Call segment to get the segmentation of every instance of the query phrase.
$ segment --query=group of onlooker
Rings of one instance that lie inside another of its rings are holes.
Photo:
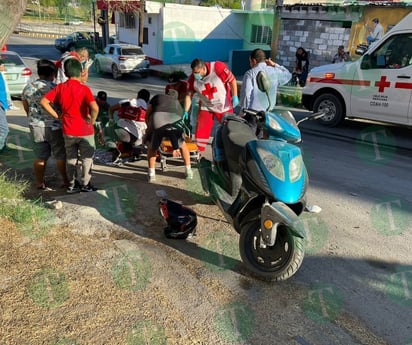
[[[194,94],[200,95],[199,109],[194,137],[200,154],[204,151],[211,135],[214,124],[222,121],[224,115],[240,107],[246,107],[262,110],[266,109],[265,102],[253,84],[254,72],[264,69],[274,84],[270,92],[272,105],[275,105],[277,86],[287,83],[291,76],[290,71],[267,58],[261,49],[254,50],[249,59],[251,70],[246,73],[243,79],[242,93],[239,100],[236,78],[225,63],[219,61],[207,62],[200,59],[194,59],[191,64],[192,72],[187,81],[182,81],[184,88],[179,84],[179,88],[168,85],[165,94],[156,95],[150,99],[150,94],[146,89],[139,90],[136,98],[124,100],[110,106],[107,101],[107,92],[99,91],[95,99],[90,88],[86,85],[90,63],[87,48],[75,52],[65,53],[57,63],[42,59],[37,62],[38,79],[25,87],[22,96],[23,107],[27,114],[35,155],[34,168],[36,187],[43,191],[49,189],[45,177],[46,166],[50,156],[54,156],[62,181],[62,187],[67,188],[67,193],[97,191],[91,182],[91,172],[95,149],[96,119],[105,128],[110,125],[125,150],[130,150],[137,144],[146,143],[148,167],[147,177],[149,182],[155,181],[155,166],[157,151],[163,139],[167,137],[171,143],[173,156],[183,157],[186,178],[193,179],[189,150],[186,145],[187,135],[184,127],[175,125],[187,120]],[[117,121],[114,121],[114,112],[117,112]]]
[[[22,94],[22,104],[27,115],[35,156],[33,164],[36,187],[42,191],[50,190],[45,180],[45,173],[48,160],[53,154],[62,180],[62,186],[69,193],[97,191],[91,182],[92,165],[96,147],[95,137],[96,131],[95,125],[97,118],[103,129],[109,124],[114,132],[119,143],[125,151],[132,150],[135,145],[143,142],[144,137],[148,144],[148,181],[154,181],[153,157],[156,158],[156,151],[162,138],[161,133],[172,137],[173,152],[180,150],[186,166],[186,177],[190,179],[193,175],[187,150],[185,150],[184,134],[166,126],[171,121],[182,115],[180,103],[173,95],[157,95],[150,100],[149,90],[141,89],[137,94],[137,98],[123,100],[111,107],[107,101],[107,92],[99,91],[95,99],[90,88],[86,85],[90,63],[87,49],[83,48],[77,51],[65,53],[57,63],[41,58],[37,63],[38,79],[26,85]],[[5,80],[0,79],[0,103],[7,98],[1,83]],[[115,122],[113,114],[117,112],[117,119]],[[181,110],[176,110],[176,102]],[[6,139],[7,133],[1,135]],[[2,105],[1,111],[6,111]]]
[[[42,189],[48,188],[44,180],[44,174],[46,163],[52,151],[59,152],[59,157],[55,156],[58,166],[64,162],[66,169],[59,169],[63,179],[63,187],[67,188],[68,194],[80,191],[86,192],[98,190],[91,183],[91,171],[95,149],[94,134],[94,123],[97,117],[99,109],[91,90],[85,83],[87,73],[82,65],[82,59],[88,60],[88,56],[84,57],[73,55],[66,58],[60,67],[64,69],[64,74],[69,79],[56,85],[53,81],[58,73],[58,68],[53,62],[46,60],[39,60],[37,67],[38,69],[39,79],[33,83],[27,85],[23,91],[22,98],[23,104],[29,119],[30,130],[35,144],[35,153],[37,157],[34,168],[36,177],[37,188]],[[78,161],[82,169],[77,169]]]
[[[30,131],[34,144],[35,160],[33,164],[37,189],[45,190],[49,188],[44,179],[47,161],[53,154],[57,163],[57,167],[62,179],[62,187],[66,187],[68,193],[93,191],[98,190],[91,183],[91,170],[96,147],[95,138],[104,142],[104,134],[96,137],[96,130],[101,131],[110,125],[113,132],[125,151],[131,151],[137,145],[148,144],[148,170],[147,177],[149,182],[155,181],[155,171],[156,153],[163,138],[168,137],[172,143],[173,155],[182,157],[186,168],[185,173],[187,178],[193,178],[189,152],[185,144],[187,136],[182,127],[176,125],[182,118],[186,121],[192,108],[192,99],[195,94],[199,97],[199,107],[193,134],[200,154],[205,150],[215,124],[222,121],[225,114],[240,108],[251,108],[257,110],[264,110],[276,104],[277,87],[291,82],[304,87],[309,69],[309,54],[302,46],[296,50],[296,62],[292,73],[271,59],[267,59],[263,50],[255,49],[249,56],[250,69],[243,76],[241,92],[239,96],[236,78],[225,63],[218,61],[206,62],[198,58],[193,60],[191,64],[192,72],[187,81],[177,79],[167,86],[165,94],[156,95],[150,99],[150,93],[145,89],[139,90],[136,98],[123,100],[112,106],[107,102],[107,93],[100,90],[95,98],[86,83],[88,79],[88,69],[92,62],[85,47],[77,51],[64,53],[57,63],[43,59],[37,61],[37,71],[39,78],[25,87],[22,96],[23,107],[28,117]],[[5,146],[8,130],[5,112],[8,107],[7,86],[0,72],[0,151]],[[256,87],[255,79],[258,71],[264,71],[271,81],[270,99]],[[380,38],[383,32],[377,18],[373,19],[374,28],[368,38],[368,43]],[[340,45],[332,63],[348,61],[349,56]],[[113,115],[117,112],[118,119],[115,123]],[[97,119],[99,126],[94,126]]]

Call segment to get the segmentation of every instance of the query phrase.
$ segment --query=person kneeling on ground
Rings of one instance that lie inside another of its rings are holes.
[[[113,115],[117,110],[118,119],[114,126],[114,132],[117,139],[121,142],[121,146],[119,149],[122,153],[122,155],[134,155],[134,150],[138,145],[142,144],[143,137],[147,127],[146,122],[146,116],[147,104],[150,98],[150,92],[145,89],[141,89],[137,94],[137,98],[133,99],[125,99],[110,107],[109,114],[110,121],[113,122]]]
[[[165,137],[171,140],[173,148],[173,157],[177,157],[182,156],[185,166],[185,174],[187,179],[193,179],[193,172],[191,168],[190,153],[185,141],[185,134],[183,129],[174,124],[181,120],[182,108],[177,98],[177,93],[174,89],[166,95],[160,94],[154,96],[149,103],[146,115],[146,122],[148,126],[146,133],[145,140],[148,144],[147,159],[148,157],[148,182],[155,182],[155,168],[157,152],[162,141]]]

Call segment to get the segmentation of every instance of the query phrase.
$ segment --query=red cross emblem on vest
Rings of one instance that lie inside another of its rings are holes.
[[[380,81],[376,81],[375,84],[376,87],[378,87],[378,92],[384,92],[384,90],[386,87],[390,87],[390,82],[385,80],[387,77],[382,75]]]
[[[212,87],[210,83],[206,83],[205,85],[205,89],[202,91],[202,95],[207,97],[210,101],[211,100],[214,98],[214,93],[216,93],[218,91],[216,87]]]

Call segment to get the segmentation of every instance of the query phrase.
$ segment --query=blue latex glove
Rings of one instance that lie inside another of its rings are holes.
[[[232,99],[232,103],[234,109],[239,103],[239,99],[238,96],[233,96]]]
[[[189,116],[188,112],[186,110],[183,114],[182,120],[183,119],[184,121],[188,120]]]

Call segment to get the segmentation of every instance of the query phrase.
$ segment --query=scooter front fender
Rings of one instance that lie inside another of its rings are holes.
[[[297,237],[304,238],[306,237],[305,230],[303,224],[297,215],[287,206],[281,202],[274,202],[272,203],[266,203],[262,206],[261,213],[261,227],[263,238],[268,245],[273,245],[275,243],[277,231],[277,227],[279,224],[283,224],[287,226],[292,235]],[[273,224],[273,227],[267,227],[268,224]]]

